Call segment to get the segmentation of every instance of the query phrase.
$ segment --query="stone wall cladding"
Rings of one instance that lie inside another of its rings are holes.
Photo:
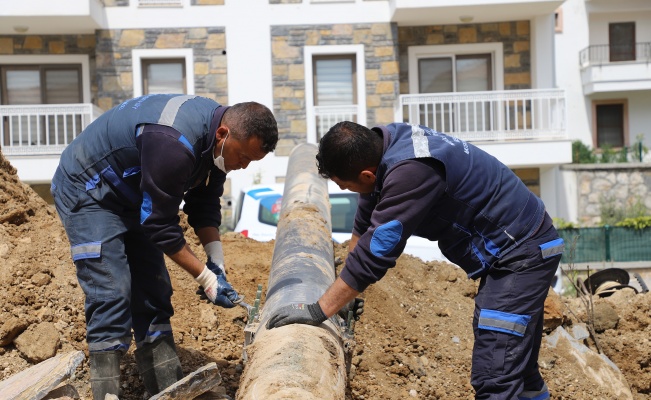
[[[275,26],[271,28],[274,113],[278,123],[280,138],[275,155],[286,157],[295,145],[306,141],[307,122],[306,117],[304,64],[304,46],[364,44],[365,50],[365,67],[358,66],[358,70],[365,71],[366,87],[367,126],[371,126],[393,122],[393,105],[398,93],[398,65],[397,28],[395,24],[383,23],[379,24],[356,24]]]
[[[107,110],[127,99],[133,97],[133,74],[132,49],[193,49],[193,57],[195,94],[213,99],[222,104],[228,104],[225,44],[225,29],[221,27],[204,28],[144,29],[114,30],[97,30],[97,48],[96,52],[97,62],[97,103],[101,109]]]
[[[643,202],[647,210],[651,211],[651,167],[647,164],[639,164],[574,164],[561,166],[561,171],[573,171],[576,179],[578,203],[578,223],[583,226],[595,226],[601,223],[600,211],[603,200],[607,197],[611,198],[618,208],[624,208],[639,200]]]
[[[530,29],[528,21],[510,21],[506,22],[478,24],[402,27],[398,28],[400,66],[400,94],[409,94],[408,75],[408,50],[410,46],[483,43],[499,42],[503,43],[504,55],[504,90],[531,89]]]

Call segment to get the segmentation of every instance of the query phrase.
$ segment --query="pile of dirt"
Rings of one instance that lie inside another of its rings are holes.
[[[466,278],[462,271],[451,264],[435,262],[426,263],[404,254],[394,269],[380,282],[363,293],[366,300],[365,313],[356,326],[356,345],[349,382],[347,399],[473,399],[473,390],[469,383],[473,337],[471,325],[476,283]],[[17,178],[15,171],[0,154],[0,358],[0,380],[5,379],[57,353],[79,350],[86,352],[83,294],[77,282],[66,236],[55,211]],[[219,364],[225,394],[235,398],[243,370],[243,347],[246,318],[243,308],[223,309],[199,301],[195,293],[196,284],[190,276],[169,260],[168,265],[174,288],[173,301],[176,313],[172,322],[184,372],[189,373],[210,362]],[[651,399],[651,294],[617,293],[609,298],[597,300],[595,306],[599,319],[597,341],[604,354],[621,370],[635,399]],[[543,343],[539,364],[554,399],[611,399],[617,397],[607,384],[580,372],[586,368],[562,350]],[[229,279],[237,290],[252,300],[259,284],[266,285],[275,242],[260,243],[229,232],[222,237]],[[141,400],[145,392],[136,369],[132,346],[122,362],[123,392],[120,399]],[[576,298],[557,299],[556,320],[568,329],[585,319],[585,308]],[[87,359],[70,380],[83,399],[91,399]],[[186,228],[186,235],[197,254],[203,254],[196,236]],[[336,255],[345,259],[346,244],[335,246]],[[596,352],[595,342],[589,338],[581,342]]]

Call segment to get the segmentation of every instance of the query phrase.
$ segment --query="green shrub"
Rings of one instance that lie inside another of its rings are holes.
[[[651,216],[641,216],[639,217],[629,218],[625,218],[625,219],[616,223],[614,226],[631,228],[639,230],[645,229],[651,227]]]
[[[576,140],[572,142],[572,162],[576,164],[595,163],[597,162],[596,156],[592,150],[580,140]]]
[[[572,222],[571,221],[567,221],[561,218],[552,218],[554,227],[557,229],[578,229],[578,226]]]

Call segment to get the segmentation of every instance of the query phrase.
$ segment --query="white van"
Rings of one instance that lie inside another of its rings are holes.
[[[284,184],[273,184],[271,185],[255,185],[244,188],[239,195],[233,215],[233,221],[234,231],[241,233],[245,236],[260,241],[267,241],[275,239],[276,229],[280,214]],[[335,242],[340,243],[350,239],[358,200],[358,194],[347,190],[341,190],[333,181],[328,181],[328,186],[331,208],[332,237]],[[408,239],[404,253],[418,257],[425,261],[448,261],[441,252],[436,242],[417,236],[413,236]],[[563,278],[559,267],[552,283],[552,287],[557,293],[562,293],[563,287]]]
[[[284,184],[272,184],[270,185],[255,185],[244,188],[239,194],[233,214],[233,221],[234,231],[241,233],[245,236],[260,241],[267,241],[275,239],[278,220],[280,214]],[[328,187],[331,209],[332,236],[335,242],[340,243],[350,239],[356,210],[358,202],[358,194],[347,190],[342,190],[333,181],[328,181]],[[436,243],[421,237],[413,236],[408,239],[404,252],[427,261],[437,260],[442,261],[447,261],[440,251]]]

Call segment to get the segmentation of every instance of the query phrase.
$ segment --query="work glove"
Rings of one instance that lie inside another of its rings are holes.
[[[230,308],[235,307],[237,301],[240,297],[227,280],[222,268],[209,260],[201,274],[195,279],[200,285],[196,293],[202,298],[216,305],[226,308]]]
[[[269,319],[266,325],[267,329],[270,329],[296,323],[318,326],[327,319],[318,302],[311,304],[293,304],[282,307]]]
[[[207,260],[213,263],[219,267],[225,275],[226,274],[225,269],[225,265],[224,258],[223,249],[221,241],[214,241],[209,243],[204,246],[204,250],[207,256]]]
[[[353,317],[355,321],[359,321],[360,317],[364,311],[364,299],[360,298],[355,298],[348,303],[338,311],[338,315],[345,321],[348,319],[348,315],[349,311],[353,311]]]

